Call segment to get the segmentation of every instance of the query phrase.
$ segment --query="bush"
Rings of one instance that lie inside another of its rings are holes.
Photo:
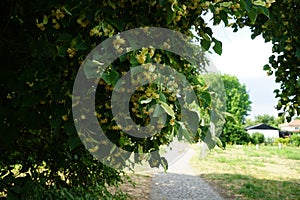
[[[293,134],[290,138],[290,143],[295,146],[300,146],[300,135],[298,134]]]
[[[267,145],[271,145],[271,147],[274,143],[276,139],[274,138],[267,138],[266,137],[265,142]]]
[[[265,139],[264,135],[262,133],[256,132],[251,135],[251,140],[253,144],[259,144],[264,143]]]
[[[289,145],[290,141],[290,138],[277,138],[274,143],[276,145],[278,145],[280,143],[284,145]]]

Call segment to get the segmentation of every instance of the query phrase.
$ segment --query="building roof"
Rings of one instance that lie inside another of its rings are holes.
[[[289,126],[294,126],[292,127],[296,126],[300,126],[300,119],[295,119],[297,120],[293,120],[293,121],[289,123],[288,122]]]
[[[247,130],[257,129],[272,130],[279,130],[279,129],[266,124],[260,123],[262,124],[253,125],[255,126],[251,126],[244,128]]]
[[[284,126],[287,127],[285,126],[292,127],[300,127],[300,119],[296,119],[291,122],[289,123],[285,123],[278,126],[282,127]]]

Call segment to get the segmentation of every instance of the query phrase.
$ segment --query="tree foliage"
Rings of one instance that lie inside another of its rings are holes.
[[[245,24],[251,27],[252,33],[252,38],[262,34],[262,35],[266,42],[272,42],[273,46],[272,50],[273,54],[269,58],[269,64],[266,64],[263,68],[267,73],[269,75],[275,74],[276,82],[280,84],[280,88],[273,91],[279,99],[277,105],[277,109],[281,111],[279,115],[286,117],[287,121],[291,121],[292,117],[300,115],[300,77],[299,73],[300,63],[300,30],[299,26],[300,20],[300,2],[297,0],[283,0],[281,1],[276,1],[269,9],[269,18],[262,15],[258,15],[256,23],[252,23],[248,20],[243,19],[241,24]]]
[[[223,81],[226,94],[226,110],[229,114],[226,120],[220,139],[225,143],[232,143],[241,144],[249,142],[249,136],[243,128],[243,124],[245,123],[245,118],[248,114],[251,109],[251,103],[249,95],[246,90],[246,86],[240,83],[236,76],[226,75],[222,75],[222,81]]]
[[[265,140],[264,134],[257,132],[255,132],[251,134],[251,142],[254,144],[260,144],[264,142]]]
[[[246,123],[245,126],[250,126],[262,123],[278,128],[280,123],[281,124],[284,123],[284,119],[283,117],[279,117],[275,118],[274,116],[271,116],[267,114],[263,114],[265,115],[258,115],[254,117],[254,120],[248,119],[246,119]]]
[[[12,198],[30,198],[34,194],[33,189],[42,189],[79,188],[89,191],[96,187],[101,189],[100,195],[110,195],[103,186],[116,184],[120,179],[120,172],[103,165],[91,156],[87,150],[83,147],[75,129],[71,113],[72,103],[71,99],[73,83],[77,72],[86,55],[99,43],[120,32],[134,28],[148,26],[169,28],[191,36],[191,26],[195,27],[198,40],[205,50],[213,49],[217,54],[222,52],[222,43],[214,37],[211,29],[207,26],[201,15],[210,10],[214,15],[214,25],[223,22],[228,26],[230,17],[235,20],[248,17],[253,23],[259,13],[268,15],[267,9],[257,1],[244,0],[223,2],[219,1],[133,1],[129,0],[119,1],[78,1],[13,1],[5,0],[0,2],[1,16],[0,36],[1,40],[0,47],[1,66],[0,79],[0,110],[0,148],[1,152],[0,159],[0,192]],[[201,110],[209,116],[211,106],[210,95],[205,84],[197,79],[197,73],[193,72],[194,68],[175,55],[157,50],[146,49],[139,51],[131,52],[114,63],[112,69],[116,72],[108,72],[109,78],[101,82],[99,90],[108,92],[108,97],[113,83],[110,75],[126,71],[130,65],[143,64],[159,60],[161,55],[161,61],[167,64],[171,63],[181,69],[185,75],[189,75],[194,85],[199,85],[199,100],[203,102]],[[172,139],[167,139],[171,134],[172,126],[170,122],[165,134],[158,135],[150,145],[156,149],[162,144],[166,144]],[[111,122],[105,114],[107,108],[100,104],[98,113],[105,117],[98,120],[112,129]],[[126,145],[119,140],[130,141],[130,140],[114,129],[116,143]],[[201,136],[208,133],[208,125],[204,124],[198,136],[193,141],[201,141]],[[167,101],[165,107],[175,109],[174,100]],[[151,86],[153,93],[157,94],[157,88]],[[131,141],[133,146],[138,149],[137,143]],[[152,149],[144,146],[148,153]],[[173,116],[168,116],[170,121]]]

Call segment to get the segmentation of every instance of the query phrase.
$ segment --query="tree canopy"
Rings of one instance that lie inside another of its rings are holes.
[[[41,198],[59,194],[70,195],[75,194],[86,199],[86,190],[92,195],[93,188],[97,188],[97,195],[113,198],[104,186],[116,184],[121,180],[120,171],[107,167],[93,157],[89,152],[98,150],[92,142],[88,152],[83,146],[75,128],[72,116],[72,90],[75,78],[81,64],[87,61],[86,56],[96,45],[115,35],[127,30],[140,27],[164,27],[194,37],[191,31],[192,26],[196,31],[198,41],[205,50],[213,50],[220,55],[222,51],[222,43],[215,38],[212,31],[201,16],[209,11],[213,14],[214,25],[223,22],[227,27],[233,20],[233,27],[238,27],[241,19],[254,23],[262,15],[269,16],[270,1],[255,0],[224,1],[181,1],[173,0],[145,1],[117,0],[99,1],[90,0],[86,1],[75,0],[71,1],[15,1],[5,0],[0,2],[1,17],[0,40],[1,71],[0,76],[0,134],[0,178],[1,176],[0,193],[12,198]],[[148,47],[129,52],[115,61],[105,73],[97,88],[98,95],[105,94],[103,98],[98,98],[96,114],[100,124],[104,126],[115,144],[132,151],[150,152],[171,141],[174,136],[173,129],[181,129],[184,134],[175,136],[194,142],[200,141],[210,133],[208,117],[212,109],[211,95],[205,82],[202,82],[196,67],[170,52]],[[191,108],[196,123],[199,127],[196,134],[190,134],[185,125],[179,123],[181,118],[178,102],[174,95],[162,90],[155,85],[149,85],[148,89],[141,87],[131,100],[131,107],[135,120],[141,124],[147,124],[149,119],[148,108],[158,102],[163,106],[158,108],[167,113],[167,124],[164,130],[150,141],[142,140],[134,140],[116,127],[109,112],[110,104],[106,104],[110,97],[116,80],[125,72],[138,65],[150,68],[146,64],[152,62],[169,65],[183,74],[195,89],[200,104]],[[166,165],[165,161],[158,156],[148,158],[151,166]],[[125,38],[116,38],[113,47],[115,51],[122,50]],[[121,198],[118,193],[114,198]],[[158,95],[160,91],[164,95]]]
[[[245,119],[251,109],[251,103],[249,95],[246,90],[246,86],[240,83],[237,77],[225,74],[226,75],[222,75],[222,81],[223,81],[226,94],[226,112],[230,114],[227,116],[222,133],[220,137],[223,143],[228,143],[243,144],[249,142],[249,138],[247,133],[245,131],[243,125],[245,123]]]
[[[254,117],[254,120],[248,119],[246,119],[245,127],[246,126],[250,126],[255,125],[261,123],[263,123],[274,127],[277,128],[280,126],[278,125],[284,123],[284,118],[282,117],[277,117],[277,118],[273,116],[271,116],[267,114],[262,114],[264,115],[258,115]]]
[[[250,26],[252,33],[252,37],[254,38],[259,35],[262,35],[266,42],[272,42],[273,46],[272,50],[273,54],[269,58],[269,64],[266,64],[263,68],[267,73],[269,75],[275,74],[276,82],[280,84],[280,88],[273,91],[278,99],[277,109],[280,111],[280,116],[285,116],[288,122],[292,119],[292,117],[300,115],[300,72],[300,29],[299,25],[300,21],[300,2],[297,0],[284,0],[280,1],[276,1],[269,9],[269,17],[261,15],[257,16],[257,19],[255,23],[251,23],[250,20],[245,18],[241,20],[241,23]]]

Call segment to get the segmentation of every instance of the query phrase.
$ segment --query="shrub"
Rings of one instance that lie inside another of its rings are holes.
[[[280,143],[284,145],[288,145],[290,142],[290,138],[277,138],[274,143],[276,145],[278,145]]]
[[[274,143],[276,139],[274,138],[267,138],[266,137],[265,142],[267,145],[271,145],[271,147]]]
[[[300,134],[293,134],[290,138],[290,143],[295,146],[300,146]]]
[[[256,132],[251,135],[251,139],[253,144],[260,144],[264,142],[265,140],[265,138],[263,134],[258,132]]]

